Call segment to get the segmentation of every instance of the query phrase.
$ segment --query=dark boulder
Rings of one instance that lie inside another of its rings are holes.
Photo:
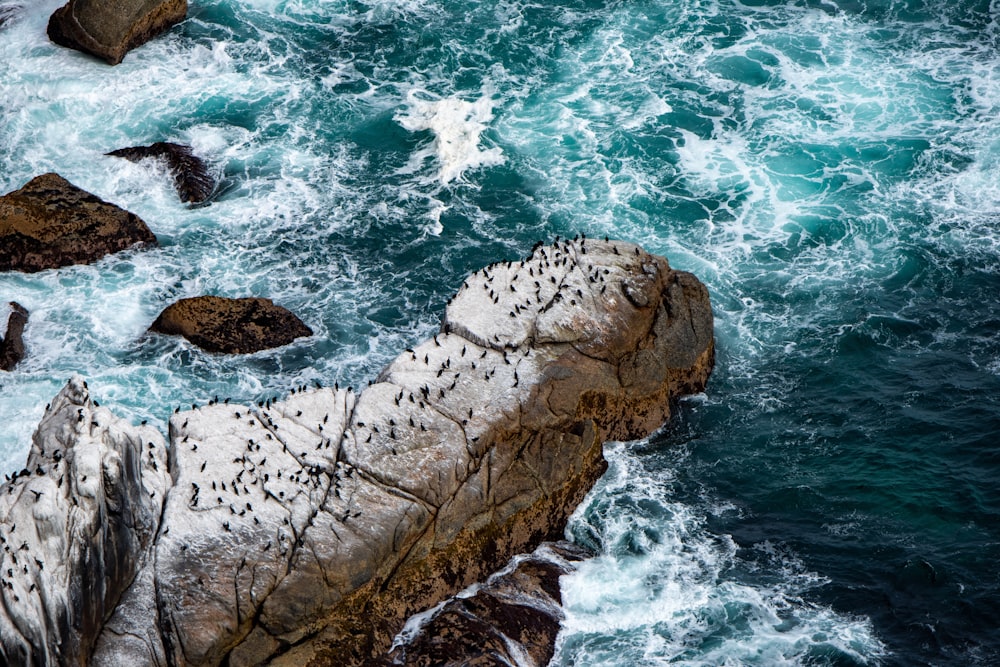
[[[187,10],[187,0],[117,0],[113,2],[106,0],[70,0],[67,4],[54,12],[50,18],[47,31],[50,39],[57,44],[82,51],[99,57],[114,65],[120,63],[127,52],[184,20]]]
[[[297,338],[312,335],[312,331],[297,316],[268,299],[260,298],[247,298],[235,299],[212,296],[203,296],[179,300],[166,308],[151,325],[150,331],[167,334],[182,335],[192,343],[210,352],[233,353],[249,353],[290,344]]]
[[[10,371],[25,357],[25,348],[23,340],[23,331],[28,319],[28,311],[17,302],[10,302],[11,313],[9,314],[6,336],[0,340],[0,370]]]
[[[516,559],[510,567],[481,584],[473,595],[454,596],[442,605],[413,633],[405,636],[385,657],[370,662],[366,667],[504,667],[522,663],[519,656],[528,656],[535,665],[547,665],[554,655],[555,643],[564,615],[562,611],[559,578],[576,569],[576,563],[592,555],[571,542],[544,543],[530,555]]]
[[[175,187],[182,201],[196,203],[205,201],[212,193],[215,187],[215,182],[204,161],[194,155],[190,146],[166,142],[157,142],[151,145],[123,148],[107,153],[107,155],[124,158],[132,162],[137,162],[147,158],[164,159],[174,179]]]
[[[0,197],[0,270],[33,272],[70,265],[91,263],[107,255],[139,244],[155,246],[157,242],[154,235],[140,218],[75,186],[56,174],[50,173],[36,177],[19,190]]]

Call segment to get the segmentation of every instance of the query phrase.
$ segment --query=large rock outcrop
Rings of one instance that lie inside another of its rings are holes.
[[[50,18],[47,30],[49,38],[56,44],[88,53],[103,59],[113,66],[120,63],[128,51],[141,45],[185,19],[187,10],[187,0],[70,0],[67,4],[54,12]]]
[[[75,264],[91,263],[109,254],[138,245],[156,246],[156,237],[140,218],[75,186],[57,174],[50,173],[36,177],[23,187],[0,198],[0,271],[33,272]]]
[[[602,441],[644,436],[667,420],[674,397],[703,388],[713,365],[712,319],[706,288],[689,274],[672,270],[666,260],[627,243],[580,241],[537,247],[527,260],[494,265],[469,277],[447,307],[440,334],[398,356],[363,393],[337,387],[296,390],[285,400],[251,408],[220,402],[171,416],[168,468],[173,481],[163,505],[159,534],[146,551],[138,539],[115,580],[133,579],[112,613],[108,602],[121,590],[115,584],[94,611],[95,595],[72,598],[46,582],[46,596],[26,609],[8,598],[7,615],[17,618],[24,647],[46,636],[44,618],[62,619],[78,607],[105,621],[99,634],[79,632],[74,653],[52,649],[45,664],[154,665],[356,665],[382,662],[393,638],[409,615],[432,606],[500,568],[513,556],[562,535],[566,519],[604,470]],[[58,436],[65,458],[101,460],[90,432],[106,428],[132,451],[116,459],[142,462],[163,449],[154,438],[125,436],[134,430],[108,427],[109,414],[93,420],[75,384],[60,394],[62,421],[42,423],[36,441]],[[77,490],[61,492],[52,465],[12,481],[0,495],[18,493],[18,531],[34,531],[29,484],[45,485],[42,498],[75,498]],[[93,571],[89,563],[67,555],[40,538],[28,546],[42,560],[64,559],[69,578]],[[155,469],[105,465],[104,483],[132,474],[129,489],[145,494],[145,476],[163,472],[162,460]],[[106,532],[125,531],[110,508],[102,525]],[[39,515],[58,525],[67,501]],[[79,553],[94,552],[98,542],[80,539]],[[43,576],[29,567],[20,587]],[[113,504],[88,486],[99,507]],[[97,631],[98,623],[63,625]],[[91,465],[85,474],[88,480],[102,468]]]
[[[182,202],[198,203],[203,202],[210,197],[215,187],[215,182],[205,162],[194,154],[190,146],[167,142],[157,142],[148,146],[138,146],[119,149],[110,152],[105,155],[123,158],[133,162],[137,162],[147,159],[163,160],[173,176],[175,187]]]
[[[25,666],[84,664],[94,647],[96,639],[144,560],[149,558],[165,494],[170,485],[164,437],[153,428],[130,426],[90,400],[84,380],[74,377],[49,406],[34,436],[26,467],[0,488],[0,597],[0,664]]]
[[[297,338],[312,335],[312,331],[294,314],[268,299],[250,297],[237,299],[213,296],[201,296],[177,301],[164,309],[150,327],[149,331],[172,335],[181,335],[194,344],[210,352],[234,353],[249,353],[290,344]]]
[[[0,370],[11,371],[24,357],[26,352],[23,337],[23,332],[28,320],[29,313],[25,308],[16,302],[10,302],[10,312],[5,336],[0,341]]]

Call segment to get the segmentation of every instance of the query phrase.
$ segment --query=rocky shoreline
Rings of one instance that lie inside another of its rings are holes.
[[[47,407],[25,464],[0,489],[0,663],[23,665],[365,665],[546,663],[551,657],[560,619],[558,577],[585,555],[565,544],[518,557],[562,536],[567,519],[605,469],[603,441],[645,436],[665,422],[675,398],[704,388],[715,359],[708,291],[696,278],[628,243],[577,238],[535,247],[526,260],[494,264],[470,276],[449,303],[438,335],[399,355],[367,389],[299,387],[283,400],[246,406],[224,399],[173,414],[167,436],[146,425],[132,426],[92,400],[84,378],[74,377]],[[156,237],[138,217],[75,187],[56,174],[45,174],[0,199],[0,270],[38,271],[94,261],[113,252],[157,245]],[[286,344],[313,332],[297,317],[265,299],[204,296],[173,303],[149,329],[182,336],[210,352],[243,353]],[[110,4],[71,0],[48,21],[50,40],[118,64],[128,51],[186,18],[187,0],[135,0]],[[108,152],[128,160],[164,159],[182,202],[209,201],[216,181],[187,145],[162,142]],[[0,344],[3,368],[12,368],[25,354],[22,335],[28,314],[14,304],[7,334]],[[409,617],[433,607],[423,626],[394,642]],[[13,13],[0,7],[0,25]]]
[[[411,615],[441,602],[547,540],[560,539],[567,518],[606,467],[601,452],[604,440],[640,438],[663,424],[676,397],[703,389],[715,360],[707,289],[689,274],[672,270],[666,260],[626,243],[576,239],[538,247],[523,261],[493,265],[469,277],[448,306],[439,335],[399,355],[363,393],[349,388],[299,388],[283,401],[256,406],[233,405],[225,399],[173,415],[168,438],[148,426],[131,426],[92,402],[82,378],[73,379],[51,405],[37,431],[26,468],[0,488],[0,535],[6,548],[0,555],[0,639],[7,664],[194,665],[330,665],[385,664],[392,639]]]

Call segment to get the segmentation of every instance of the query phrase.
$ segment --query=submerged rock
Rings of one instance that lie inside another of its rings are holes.
[[[50,173],[36,177],[19,190],[0,197],[0,270],[33,272],[75,264],[85,264],[136,245],[157,245],[156,238],[140,218],[75,186],[57,174]]]
[[[491,266],[467,279],[448,307],[440,334],[398,356],[362,394],[344,388],[296,390],[286,400],[256,407],[218,402],[170,417],[169,471],[173,483],[162,506],[160,532],[146,549],[132,539],[120,572],[138,572],[113,613],[101,606],[104,629],[95,637],[92,624],[62,650],[51,648],[52,664],[149,665],[357,665],[381,661],[407,618],[448,598],[546,540],[560,539],[569,515],[605,469],[602,442],[644,436],[664,422],[675,397],[704,388],[715,357],[707,289],[690,274],[671,270],[666,260],[625,243],[576,241],[537,248],[527,260]],[[117,499],[117,508],[159,503],[160,496],[147,494],[145,478],[163,471],[146,434],[83,410],[75,423],[78,401],[41,425],[35,439],[74,451],[105,427],[125,449],[116,458],[146,464],[148,439],[160,467],[104,466],[104,475],[136,495]],[[34,540],[28,547],[43,560],[63,558],[72,581],[95,579],[86,559],[63,554],[71,543],[80,555],[97,550],[94,540],[69,531],[64,540]],[[67,595],[8,599],[2,614],[31,619],[7,625],[39,627],[70,614]],[[29,485],[37,482],[30,472],[0,488],[0,497],[17,492],[18,530],[37,531]],[[529,631],[494,603],[496,596],[480,605],[506,636],[528,639]],[[99,492],[79,483],[103,469],[94,463],[76,477],[72,502],[90,502]],[[60,526],[70,509],[67,502],[44,512],[47,524]],[[109,507],[102,530],[129,532]],[[37,633],[14,646],[49,646],[47,635]],[[0,532],[13,533],[10,510],[0,514]],[[536,629],[548,636],[554,625],[539,618]],[[19,586],[42,578],[29,567]],[[46,485],[44,498],[62,498]],[[53,479],[48,467],[36,479]]]
[[[185,19],[187,10],[187,0],[118,0],[114,2],[103,0],[70,0],[67,4],[54,12],[50,18],[47,30],[48,36],[54,43],[88,53],[103,59],[113,66],[120,63],[128,51],[141,45]]]
[[[0,3],[0,29],[4,28],[9,23],[13,21],[22,8],[19,4]]]
[[[8,320],[6,335],[0,341],[0,370],[11,371],[25,356],[25,346],[23,340],[23,331],[26,325],[29,313],[25,308],[16,302],[10,302],[11,311]]]
[[[181,335],[194,344],[208,351],[234,354],[249,353],[290,344],[297,338],[312,335],[312,331],[293,313],[265,298],[242,298],[236,299],[213,296],[202,296],[177,301],[166,308],[151,325],[150,331],[166,334]]]
[[[215,182],[204,161],[194,155],[190,146],[166,142],[157,142],[148,146],[139,146],[120,149],[107,153],[108,156],[120,157],[135,162],[148,158],[163,159],[168,166],[174,179],[175,187],[182,202],[198,203],[207,200],[215,188]]]

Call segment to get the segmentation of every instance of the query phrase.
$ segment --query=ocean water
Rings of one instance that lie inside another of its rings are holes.
[[[226,396],[253,402],[311,381],[363,385],[400,350],[434,332],[446,301],[468,273],[492,261],[524,256],[535,242],[582,232],[639,242],[707,283],[717,319],[718,366],[705,394],[682,401],[669,425],[645,441],[607,445],[611,469],[572,519],[568,534],[599,554],[563,582],[567,614],[554,665],[1000,665],[1000,80],[1000,5],[983,0],[663,0],[658,1],[192,0],[187,22],[132,53],[117,68],[47,42],[44,25],[63,0],[3,1],[0,7],[0,191],[6,192],[49,170],[142,216],[162,245],[59,271],[0,275],[0,303],[15,299],[30,310],[26,362],[0,380],[0,466],[19,469],[45,404],[74,371],[85,374],[97,399],[125,415],[162,426],[174,407]],[[143,335],[158,312],[175,299],[202,294],[266,296],[300,314],[316,335],[279,350],[234,357],[207,355],[178,340]],[[207,206],[181,205],[162,166],[103,157],[108,150],[163,140],[190,143],[221,181]]]

